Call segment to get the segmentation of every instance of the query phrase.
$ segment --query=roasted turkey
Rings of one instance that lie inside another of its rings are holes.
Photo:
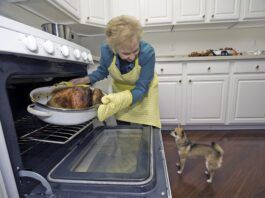
[[[75,109],[75,110],[87,108],[95,105],[101,103],[101,99],[103,96],[103,94],[101,90],[96,88],[92,89],[88,87],[68,87],[70,88],[65,88],[53,91],[51,99],[48,101],[47,105],[52,107],[68,109]]]

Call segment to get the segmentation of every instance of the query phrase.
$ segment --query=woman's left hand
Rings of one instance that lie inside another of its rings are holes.
[[[101,98],[102,103],[99,107],[97,113],[98,111],[98,119],[101,121],[103,121],[109,117],[113,115],[119,111],[127,107],[131,104],[132,104],[132,95],[130,91],[128,90],[120,92],[117,93],[111,94],[105,96]]]

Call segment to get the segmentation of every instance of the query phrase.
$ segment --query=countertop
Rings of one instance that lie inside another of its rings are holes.
[[[190,57],[183,55],[159,55],[157,56],[156,57],[156,62],[177,62],[194,61],[205,61],[214,60],[212,61],[219,60],[240,60],[257,59],[265,59],[265,55],[247,55],[229,56],[208,56],[194,57]]]

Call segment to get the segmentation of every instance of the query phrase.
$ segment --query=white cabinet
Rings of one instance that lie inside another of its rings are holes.
[[[228,76],[188,76],[187,94],[186,123],[189,124],[200,123],[198,124],[205,123],[225,123],[225,117],[227,101],[228,80]]]
[[[182,99],[183,93],[182,88],[183,90],[182,77],[180,76],[171,77],[167,77],[161,76],[163,77],[159,77],[159,103],[161,122],[164,124],[174,124],[181,123],[182,121],[182,110],[181,112],[182,104]]]
[[[210,0],[209,3],[210,12],[208,13],[209,19],[210,21],[229,20],[239,19],[240,13],[240,0]]]
[[[264,19],[265,17],[265,1],[263,0],[243,0],[243,8],[242,6],[243,12],[243,19]]]
[[[140,0],[111,0],[111,18],[116,17],[114,16],[125,15],[130,15],[136,17],[139,21],[140,19]]]
[[[183,88],[182,63],[166,62],[162,63],[157,63],[155,67],[156,73],[158,74],[159,78],[159,101],[160,115],[162,124],[173,124],[182,123],[182,108]]]
[[[235,20],[239,19],[240,9],[240,0],[213,0],[209,1],[203,0],[175,0],[175,6],[174,4],[175,10],[175,22],[177,23],[181,23],[186,22],[184,23],[193,22],[203,22],[220,21]]]
[[[187,75],[186,102],[186,124],[203,123],[225,123],[226,110],[227,102],[228,86],[229,62],[219,61],[201,61],[199,62],[195,62],[187,63],[186,71]]]
[[[230,97],[229,112],[229,123],[265,123],[265,61],[239,61],[234,63],[234,74],[231,79]]]
[[[205,20],[206,12],[206,1],[204,0],[195,0],[197,1],[191,0],[175,0],[174,6],[175,10],[174,15],[175,13],[175,19],[176,23],[181,22],[201,22]]]
[[[144,22],[143,20],[144,25],[149,26],[147,25],[152,25],[171,24],[172,22],[172,1],[174,0],[144,0],[143,4],[142,11],[144,14]]]
[[[70,14],[79,19],[81,18],[80,8],[81,4],[80,6],[81,1],[79,0],[49,0],[50,3],[54,3],[58,5],[59,7],[63,9]]]
[[[86,23],[90,24],[99,25],[106,25],[109,19],[109,1],[107,0],[88,0],[87,4],[84,5],[88,6],[86,8],[86,13],[85,18],[86,16]]]
[[[161,118],[162,125],[170,125],[180,123],[184,125],[220,125],[241,126],[249,124],[265,124],[265,60],[255,59],[251,60],[202,61],[176,62],[160,62],[156,64],[156,71],[159,76],[159,99]]]

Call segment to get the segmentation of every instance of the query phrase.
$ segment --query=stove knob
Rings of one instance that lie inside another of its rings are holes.
[[[33,52],[36,51],[37,51],[38,48],[36,38],[31,35],[29,36],[27,36],[23,41],[25,44],[27,48],[28,49]]]
[[[88,56],[88,60],[89,62],[93,62],[93,58],[91,54],[89,52]]]
[[[48,54],[53,54],[54,52],[54,46],[52,42],[48,40],[44,42],[43,46],[45,50]]]
[[[86,52],[82,52],[81,55],[84,61],[87,61],[88,59],[88,54]]]
[[[67,46],[63,45],[61,48],[61,52],[64,57],[68,57],[69,55],[69,48]]]
[[[79,59],[81,54],[79,50],[77,49],[75,49],[74,52],[73,52],[76,59]]]

